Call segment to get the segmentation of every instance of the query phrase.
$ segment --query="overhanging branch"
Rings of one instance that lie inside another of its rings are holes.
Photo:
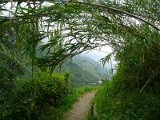
[[[120,13],[127,15],[141,21],[151,26],[157,30],[160,31],[160,28],[159,28],[150,22],[145,20],[146,19],[141,18],[138,16],[134,14],[130,13],[126,11],[115,8],[102,5],[98,4],[95,4],[83,2],[72,1],[70,2],[80,4],[92,6],[95,7],[97,7],[99,9],[103,9],[114,12],[117,14]]]

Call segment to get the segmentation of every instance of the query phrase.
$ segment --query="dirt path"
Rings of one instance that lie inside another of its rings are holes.
[[[88,113],[90,109],[91,105],[91,102],[94,97],[95,97],[95,93],[97,92],[90,92],[92,93],[88,93],[83,96],[73,105],[71,110],[64,116],[64,120],[87,120]]]

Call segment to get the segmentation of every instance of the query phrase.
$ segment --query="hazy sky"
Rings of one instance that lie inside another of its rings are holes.
[[[104,57],[113,51],[111,47],[107,46],[105,47],[104,47],[100,50],[96,49],[98,50],[92,50],[82,53],[84,55],[96,61],[100,61],[100,59]]]
[[[106,56],[113,51],[111,47],[107,46],[105,47],[104,47],[100,50],[93,50],[86,52],[82,53],[82,55],[86,56],[92,59],[97,62],[98,62],[102,65],[103,65],[101,61],[99,60],[102,58]],[[114,57],[112,57],[109,63],[107,61],[106,64],[104,66],[105,68],[108,72],[112,69],[114,69],[114,74],[115,72],[115,71],[117,64],[117,60],[116,62]]]

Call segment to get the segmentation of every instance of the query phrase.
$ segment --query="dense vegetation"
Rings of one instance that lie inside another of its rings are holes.
[[[68,80],[69,74],[56,74],[55,69],[70,58],[85,51],[110,45],[114,51],[101,60],[104,64],[114,55],[118,63],[117,72],[110,82],[106,83],[98,93],[96,100],[96,106],[99,118],[103,120],[110,119],[124,119],[128,120],[133,119],[140,119],[144,120],[149,119],[159,119],[160,105],[160,82],[159,78],[160,74],[160,54],[159,50],[160,46],[160,32],[159,34],[160,16],[159,12],[160,2],[157,0],[126,0],[122,1],[116,0],[100,0],[83,2],[73,1],[64,2],[54,1],[47,5],[32,0],[27,3],[18,2],[14,8],[13,2],[11,7],[16,9],[8,10],[5,7],[6,2],[0,2],[0,12],[4,13],[8,11],[10,15],[1,15],[0,20],[0,103],[1,119],[15,119],[23,119],[46,119],[47,113],[44,111],[49,111],[50,107],[55,108],[63,103],[64,96],[70,95],[69,93]],[[44,42],[47,37],[48,41]]]
[[[159,113],[160,109],[160,97],[159,93],[149,92],[145,92],[140,94],[138,90],[132,91],[128,91],[120,89],[119,89],[118,93],[115,89],[115,82],[108,82],[103,85],[98,92],[95,100],[97,115],[92,115],[92,120],[100,119],[101,120],[122,120],[120,119],[129,120],[153,120],[158,120],[160,117]],[[119,77],[118,80],[120,79]]]
[[[7,97],[5,93],[2,100],[1,98],[1,100],[3,103],[1,107],[2,112],[1,117],[1,119],[39,119],[45,117],[46,112],[52,107],[56,107],[59,103],[60,105],[60,100],[65,97],[68,92],[67,83],[65,82],[67,82],[63,76],[57,75],[52,75],[50,78],[46,79],[46,78],[48,74],[46,73],[40,73],[40,74],[35,77],[37,78],[31,79],[28,78],[18,79],[14,81],[15,85],[13,89],[10,92],[8,96]],[[3,106],[4,103],[7,106]],[[3,94],[2,92],[1,95]]]

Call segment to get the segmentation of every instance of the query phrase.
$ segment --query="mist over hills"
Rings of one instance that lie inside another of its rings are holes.
[[[101,80],[104,79],[104,75],[106,75],[106,70],[102,65],[90,58],[82,55],[78,55],[80,56],[75,56],[70,62],[69,60],[63,64],[61,68],[61,72],[66,72],[70,74],[70,83],[75,86],[88,85],[93,85],[91,84],[96,83]]]
[[[112,52],[112,49],[110,47],[106,47],[101,50],[103,51],[99,50],[94,50],[85,52],[81,54],[81,55],[89,58],[94,60],[95,61],[100,65],[98,66],[104,66],[102,67],[104,68],[100,69],[105,77],[105,79],[111,80],[113,75],[116,73],[117,69],[118,62],[116,61],[114,56],[112,56],[110,60],[104,64],[102,63],[101,59],[105,57],[110,53]]]
[[[56,72],[67,73],[69,73],[69,81],[71,85],[77,86],[86,85],[90,85],[99,81],[103,79],[110,79],[113,74],[112,73],[111,68],[112,68],[110,63],[105,64],[104,67],[100,61],[101,58],[105,57],[106,54],[101,52],[94,51],[91,52],[86,54],[85,52],[72,58],[72,59],[67,61],[64,63],[63,64],[60,69],[58,68],[57,67]],[[45,56],[47,54],[47,50],[41,52],[37,50],[37,54],[40,56]]]

